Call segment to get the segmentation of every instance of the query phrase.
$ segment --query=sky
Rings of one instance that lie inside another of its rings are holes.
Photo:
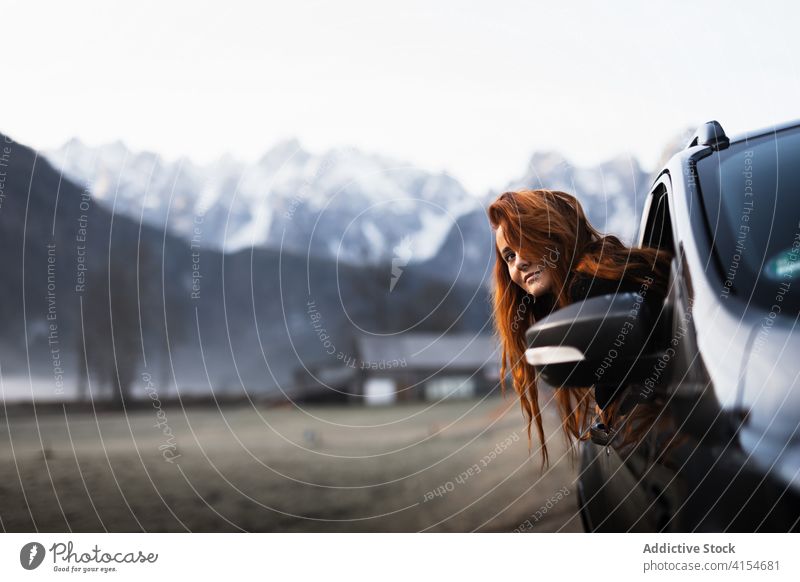
[[[92,145],[121,140],[131,148],[153,150],[172,160],[184,156],[203,163],[227,153],[253,161],[278,141],[295,137],[312,153],[346,145],[378,153],[433,171],[448,171],[474,193],[496,190],[523,174],[533,151],[556,150],[578,165],[591,165],[616,156],[636,156],[647,169],[655,169],[666,143],[689,127],[717,118],[729,135],[800,118],[800,44],[796,30],[800,4],[787,2],[631,2],[593,3],[358,1],[323,2],[300,0],[273,2],[159,2],[122,0],[117,2],[1,2],[0,131],[34,148],[53,148],[75,136]]]

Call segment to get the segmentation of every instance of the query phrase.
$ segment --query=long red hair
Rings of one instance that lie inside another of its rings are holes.
[[[651,286],[666,291],[672,254],[659,249],[627,247],[615,235],[604,235],[591,225],[579,201],[574,196],[560,191],[539,189],[505,192],[492,202],[487,211],[492,229],[502,226],[506,241],[519,254],[534,262],[546,262],[550,270],[554,300],[552,309],[559,309],[571,303],[567,287],[572,271],[606,279],[616,280],[624,279],[643,284],[647,275],[653,278]],[[539,392],[534,368],[524,358],[526,330],[537,320],[537,308],[526,292],[512,281],[500,250],[496,248],[493,304],[494,326],[502,348],[500,372],[502,394],[506,391],[505,377],[509,371],[526,421],[530,450],[532,426],[535,426],[540,441],[543,467],[549,462],[538,396]],[[585,439],[595,404],[592,388],[554,388],[564,432],[570,445]],[[613,404],[606,409],[604,419],[609,422],[616,408]],[[539,313],[538,318],[548,314]]]

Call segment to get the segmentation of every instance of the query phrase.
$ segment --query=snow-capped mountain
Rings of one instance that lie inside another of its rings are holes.
[[[577,167],[558,153],[536,153],[532,157],[525,172],[519,179],[511,181],[504,190],[545,188],[565,191],[575,195],[581,202],[592,224],[602,232],[616,235],[629,244],[633,243],[649,181],[647,173],[642,171],[636,159],[620,157],[591,168]],[[492,274],[491,268],[495,257],[494,240],[488,221],[485,209],[500,192],[490,190],[482,200],[481,207],[461,215],[434,258],[424,263],[422,267],[428,274],[447,280],[490,286]]]
[[[444,280],[466,279],[473,283],[486,283],[493,257],[492,238],[484,209],[499,192],[493,190],[482,197],[472,195],[454,178],[444,173],[436,174],[380,156],[345,148],[314,155],[295,140],[280,142],[251,164],[226,156],[203,166],[186,159],[167,161],[150,152],[132,152],[120,142],[93,148],[73,139],[46,156],[71,179],[86,184],[98,201],[113,210],[180,236],[195,245],[229,252],[253,246],[333,259],[352,264],[419,264],[427,275]],[[578,167],[556,152],[535,152],[521,177],[508,183],[506,189],[547,187],[573,193],[581,200],[592,223],[603,232],[616,234],[630,244],[635,235],[649,177],[634,158],[621,156],[594,167]]]
[[[538,152],[533,155],[523,176],[509,183],[505,190],[524,188],[545,188],[564,191],[575,195],[580,201],[593,225],[602,232],[615,234],[628,243],[632,242],[638,226],[638,218],[644,203],[644,196],[649,185],[647,172],[643,171],[635,157],[619,156],[594,167],[578,167],[556,152]]]
[[[458,181],[444,173],[434,174],[390,159],[352,149],[333,150],[320,155],[308,152],[295,140],[280,142],[251,165],[227,156],[203,166],[184,159],[169,162],[150,152],[133,152],[120,142],[93,148],[73,139],[56,150],[45,153],[50,161],[72,179],[87,186],[97,200],[115,211],[184,237],[199,246],[231,251],[254,246],[288,250],[320,256],[332,256],[347,263],[386,263],[392,260],[394,249],[402,243],[412,262],[421,262],[435,255],[459,215],[481,206],[479,200],[469,194]]]

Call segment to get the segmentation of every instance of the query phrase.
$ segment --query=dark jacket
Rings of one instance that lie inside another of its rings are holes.
[[[596,277],[581,272],[571,271],[565,285],[570,304],[600,295],[643,292],[645,301],[657,314],[665,296],[664,290],[657,288],[653,285],[644,285],[632,279],[630,275],[625,277],[621,281]],[[531,307],[535,321],[539,321],[553,312],[557,308],[554,294],[547,293],[533,300]],[[636,274],[643,277],[647,276],[650,272],[637,272]]]

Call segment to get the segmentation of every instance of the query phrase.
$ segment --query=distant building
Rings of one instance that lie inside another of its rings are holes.
[[[494,336],[469,333],[446,334],[430,333],[405,333],[391,336],[358,336],[354,342],[352,354],[336,353],[328,361],[298,369],[295,374],[294,398],[303,401],[345,401],[370,405],[388,404],[400,401],[435,400],[446,398],[469,398],[482,395],[497,387],[499,380],[499,345]]]

